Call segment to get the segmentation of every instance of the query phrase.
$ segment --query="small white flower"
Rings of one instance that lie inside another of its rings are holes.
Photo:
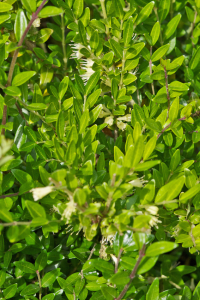
[[[86,83],[94,72],[96,72],[90,67],[88,68],[87,68],[85,73],[81,75],[80,75],[85,83],[86,85]]]
[[[128,114],[122,117],[117,118],[117,120],[122,121],[131,122],[131,114]]]
[[[63,213],[63,217],[67,219],[67,223],[69,221],[72,214],[76,212],[76,205],[73,200],[70,200],[67,204],[67,206]]]
[[[153,217],[152,217],[150,221],[149,222],[149,223],[151,227],[156,226],[154,227],[158,228],[157,223],[163,223],[159,220],[157,219],[159,218]]]
[[[121,122],[123,121],[118,121],[117,123],[117,127],[123,131],[124,131],[127,125],[128,124]]]
[[[158,208],[157,206],[152,206],[154,205],[150,206],[147,208],[146,207],[146,212],[147,210],[150,214],[155,215],[157,214],[159,209]]]
[[[91,68],[93,66],[94,62],[92,59],[88,58],[87,59],[83,59],[82,62],[82,68],[86,70],[88,69],[86,68]]]
[[[54,187],[52,186],[49,186],[45,187],[41,187],[40,189],[40,187],[32,189],[32,190],[29,191],[33,193],[34,202],[35,201],[36,201],[44,197],[50,193],[54,190]]]
[[[144,181],[139,178],[136,179],[129,182],[131,184],[135,187],[143,187],[143,185]]]
[[[35,19],[35,20],[32,25],[34,26],[32,27],[36,27],[34,28],[39,27],[40,27],[40,18],[39,18]]]
[[[109,116],[105,118],[104,122],[108,124],[110,126],[112,126],[114,121],[114,116]]]
[[[73,53],[71,55],[72,58],[77,59],[81,59],[84,55],[80,53],[80,50],[85,47],[81,44],[79,43],[73,43],[75,44],[71,44]]]

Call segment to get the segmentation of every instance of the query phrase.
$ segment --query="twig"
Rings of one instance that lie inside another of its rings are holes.
[[[169,90],[168,81],[168,77],[167,73],[166,66],[162,66],[164,67],[165,78],[166,84],[166,88],[168,103],[168,109],[167,120],[169,116],[170,104],[170,99]]]
[[[39,270],[36,271],[36,273],[38,278],[39,288],[40,286],[39,296],[39,300],[43,299],[42,298],[42,290],[41,279]]]
[[[149,63],[150,71],[150,77],[152,74],[152,63],[151,59],[152,53],[152,45],[150,48],[150,59]],[[153,95],[155,95],[154,83],[153,82],[151,83],[152,91]]]
[[[40,11],[41,11],[47,0],[43,0],[41,4],[38,8],[35,13],[32,14],[32,17],[23,34],[19,42],[18,43],[17,47],[21,47],[33,23],[37,18]],[[11,63],[9,71],[7,83],[6,85],[7,87],[11,85],[13,73],[16,62],[18,56],[19,48],[17,48],[14,53]],[[3,126],[6,125],[7,111],[7,107],[8,106],[4,105],[3,113],[2,124]],[[1,134],[4,135],[5,133],[5,128],[3,128]]]
[[[90,260],[95,250],[95,248],[97,244],[95,243],[93,247],[87,260]]]
[[[13,197],[18,195],[20,193],[18,192],[12,194],[2,195],[1,194],[0,199],[5,199],[7,197]],[[28,193],[30,192],[26,192],[23,194]]]
[[[30,126],[29,125],[23,113],[21,108],[17,102],[15,104],[18,110],[18,111],[22,118],[23,119],[25,120],[26,126]]]
[[[170,122],[167,126],[162,129],[162,131],[158,134],[157,139],[170,127],[172,122]],[[200,111],[199,111],[195,112],[195,113],[191,115],[192,118],[197,116],[200,115]],[[185,117],[179,118],[178,121],[182,121],[187,119],[186,115]]]
[[[157,139],[170,127],[172,122],[170,122],[167,126],[163,128],[161,132],[158,134]],[[186,119],[186,117],[185,117],[178,119],[178,121],[181,121]]]
[[[145,254],[145,245],[144,243],[141,250],[140,250],[138,259],[130,275],[130,280],[128,284],[126,284],[123,290],[117,298],[114,299],[117,300],[121,300],[124,296],[128,290],[135,276],[140,263]]]

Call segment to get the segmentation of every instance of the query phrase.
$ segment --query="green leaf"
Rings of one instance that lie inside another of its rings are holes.
[[[0,270],[0,287],[2,287],[6,279],[6,271],[4,270]]]
[[[64,115],[63,111],[60,111],[58,117],[56,124],[56,131],[57,135],[60,140],[63,140],[65,131],[64,128],[65,130],[65,122]]]
[[[84,83],[82,79],[79,75],[75,74],[75,80],[80,92],[84,95],[85,95],[85,88]]]
[[[144,161],[147,160],[152,153],[156,146],[157,138],[158,137],[154,136],[146,143],[144,150],[143,159]]]
[[[140,12],[136,21],[137,25],[145,21],[149,16],[150,15],[155,4],[155,3],[156,2],[152,1],[149,3],[144,7],[143,8]]]
[[[27,285],[21,292],[20,295],[23,296],[28,296],[33,295],[39,292],[40,288],[39,285],[31,284]]]
[[[162,124],[161,126],[160,122],[154,121],[153,119],[147,118],[145,121],[147,126],[152,130],[156,132],[161,132],[162,130]]]
[[[159,279],[157,278],[155,278],[150,287],[148,291],[146,296],[146,300],[159,300]]]
[[[43,252],[40,253],[37,257],[35,262],[35,266],[36,270],[40,271],[39,272],[44,269],[47,264],[47,253],[43,251]]]
[[[101,272],[109,273],[110,274],[114,273],[114,268],[113,264],[110,263],[102,259],[92,259],[91,262],[93,267],[97,270]]]
[[[8,268],[10,264],[12,257],[12,252],[11,251],[7,251],[4,256],[4,268]]]
[[[196,185],[191,188],[186,192],[182,194],[181,194],[180,198],[180,202],[183,203],[187,203],[188,200],[192,198],[198,193],[199,193],[200,189],[200,184],[198,184]]]
[[[32,263],[24,261],[16,261],[15,264],[15,266],[21,270],[22,272],[27,273],[34,273],[36,272],[36,268],[35,267]]]
[[[101,89],[98,89],[90,95],[87,99],[85,108],[87,109],[88,108],[92,108],[97,101],[102,91]]]
[[[192,70],[196,68],[200,60],[200,47],[198,47],[198,48],[192,57],[192,59],[190,61],[189,65]]]
[[[161,80],[165,78],[165,74],[163,70],[158,70],[154,72],[150,77],[151,79],[156,80]]]
[[[115,288],[108,286],[103,286],[101,289],[103,296],[104,294],[105,299],[110,300],[116,299],[117,292]]]
[[[89,122],[89,110],[87,110],[89,109],[85,110],[81,117],[80,122],[80,127],[79,132],[80,134],[84,133],[87,126]]]
[[[173,34],[175,31],[176,30],[181,18],[181,14],[179,12],[174,18],[170,20],[170,22],[166,24],[165,30],[164,33],[164,37],[165,39],[169,39]]]
[[[92,35],[90,39],[90,44],[91,48],[93,51],[96,50],[99,44],[99,37],[98,30],[95,30]]]
[[[160,255],[164,253],[165,253],[169,252],[178,247],[178,244],[172,242],[164,241],[160,241],[152,244],[147,248],[145,255],[148,257],[152,257]]]
[[[40,204],[32,202],[32,201],[27,200],[26,199],[25,204],[30,214],[33,218],[39,218],[37,217],[46,218],[46,214],[44,209]]]
[[[0,219],[4,221],[10,223],[8,222],[13,222],[13,219],[11,214],[8,210],[4,209],[0,209]]]
[[[170,90],[184,92],[189,90],[189,87],[185,84],[179,81],[174,81],[169,84],[169,88]]]
[[[153,27],[150,35],[152,39],[152,46],[155,45],[160,35],[160,25],[158,21],[154,24],[154,25]]]
[[[21,170],[17,169],[12,169],[11,171],[15,178],[22,184],[28,182],[32,182],[33,179],[32,178],[29,174]]]
[[[40,30],[38,34],[37,41],[37,43],[45,43],[49,38],[54,33],[53,29],[48,28],[44,28]]]
[[[132,168],[136,167],[137,165],[140,161],[143,155],[144,145],[143,136],[140,136],[137,140],[134,146],[130,146],[125,156],[124,165],[125,167]]]
[[[182,190],[183,186],[185,182],[185,176],[182,176],[178,178],[173,180],[162,187],[159,190],[156,196],[155,203],[159,203],[160,202],[172,200],[176,198],[180,193]]]
[[[12,96],[21,96],[21,92],[20,89],[14,86],[10,86],[8,87],[4,90],[5,94]]]
[[[113,1],[115,8],[115,14],[117,18],[118,16],[120,20],[122,20],[124,15],[123,7],[122,3],[124,3],[120,0],[114,0],[114,3]]]
[[[158,256],[153,256],[155,257],[143,257],[141,261],[137,270],[137,274],[139,275],[147,272],[151,269],[153,268],[153,267],[156,263],[158,259]]]
[[[81,41],[83,45],[87,46],[87,41],[85,28],[82,22],[81,21],[80,19],[78,22],[78,28],[80,36]]]
[[[5,2],[1,2],[0,5],[0,13],[9,11],[10,10],[13,8],[11,5]]]
[[[157,49],[153,54],[151,58],[152,62],[154,62],[158,60],[164,56],[168,50],[170,46],[171,45],[168,44],[164,45]]]
[[[47,105],[43,103],[32,103],[30,104],[26,107],[30,110],[37,111],[38,110],[42,110],[47,108]]]
[[[167,94],[165,93],[161,94],[158,94],[153,98],[153,102],[160,103],[164,103],[168,101],[167,96]]]
[[[44,18],[53,17],[59,15],[63,13],[63,10],[60,8],[53,6],[47,6],[45,7],[40,11],[38,15],[40,18]]]
[[[123,38],[125,47],[128,46],[132,38],[133,34],[133,18],[131,17],[130,16],[125,25],[125,27],[123,33]],[[116,0],[119,2],[121,1]]]
[[[185,286],[183,290],[182,299],[183,300],[191,300],[192,298],[192,293],[189,287],[187,286]]]
[[[36,2],[36,0],[22,0],[22,3],[26,10],[30,13],[31,13],[35,12],[37,7]]]
[[[101,71],[99,70],[92,74],[87,83],[85,87],[85,95],[87,96],[97,84],[100,78],[100,75]]]
[[[82,0],[75,0],[73,6],[73,11],[74,15],[77,19],[82,15],[84,7],[84,1]]]
[[[170,0],[160,0],[159,3],[159,7],[158,12],[159,20],[162,24],[162,21],[164,21],[168,14],[170,9]]]
[[[37,73],[34,71],[26,71],[24,72],[23,72],[15,76],[12,82],[12,85],[15,86],[19,86],[23,84],[28,81],[31,77],[32,77]]]
[[[175,120],[178,116],[179,106],[179,97],[177,97],[173,102],[170,108],[169,113],[169,117],[170,121],[171,121]]]
[[[150,169],[155,166],[155,165],[160,164],[161,161],[160,160],[156,160],[154,161],[150,161],[138,164],[134,169],[136,171],[145,171]]]
[[[61,82],[60,81],[59,88],[59,92],[58,90],[59,95],[59,99],[62,100],[68,88],[69,78],[68,76],[65,76]]]
[[[173,155],[170,162],[170,169],[173,173],[179,164],[181,159],[180,155],[180,151],[178,148]]]
[[[55,269],[45,274],[43,278],[42,279],[42,287],[48,287],[53,284],[56,279],[59,275],[60,271],[59,267],[58,269]]]
[[[110,39],[109,41],[112,48],[116,56],[121,59],[123,58],[123,50],[120,44],[113,39]]]
[[[5,171],[4,172],[14,168],[18,166],[22,163],[22,160],[18,159],[12,159],[10,160],[3,165],[0,169],[1,171]]]
[[[10,19],[11,18],[11,14],[6,14],[8,13],[3,14],[3,12],[0,16],[0,24],[1,24]],[[2,3],[2,2],[0,3],[5,4],[7,3]],[[12,6],[11,7],[12,9]]]
[[[14,284],[8,287],[3,291],[3,295],[5,299],[9,299],[14,297],[17,291],[17,283]]]
[[[18,42],[21,38],[28,24],[27,21],[24,11],[21,9],[20,8],[17,12],[16,19],[15,17],[14,30],[15,36]],[[18,86],[17,84],[16,86]]]

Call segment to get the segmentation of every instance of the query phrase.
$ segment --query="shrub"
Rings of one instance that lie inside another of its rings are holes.
[[[199,181],[200,169],[199,141],[200,137],[200,49],[198,45],[200,33],[200,0],[158,0],[150,2],[146,0],[54,0],[48,1],[24,0],[8,0],[0,3],[0,66],[0,116],[2,120],[0,146],[0,299],[85,300],[119,300],[123,299],[148,300],[200,300],[199,266],[200,262],[200,187]]]

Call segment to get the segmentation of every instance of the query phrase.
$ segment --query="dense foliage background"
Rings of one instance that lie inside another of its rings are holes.
[[[199,45],[200,27],[200,0],[159,0],[154,1],[142,0],[50,0],[7,0],[0,3],[0,117],[1,121],[0,154],[0,299],[79,300],[118,300],[122,299],[151,300],[200,300],[200,185],[199,181],[200,171],[199,143],[200,139],[200,49]]]

